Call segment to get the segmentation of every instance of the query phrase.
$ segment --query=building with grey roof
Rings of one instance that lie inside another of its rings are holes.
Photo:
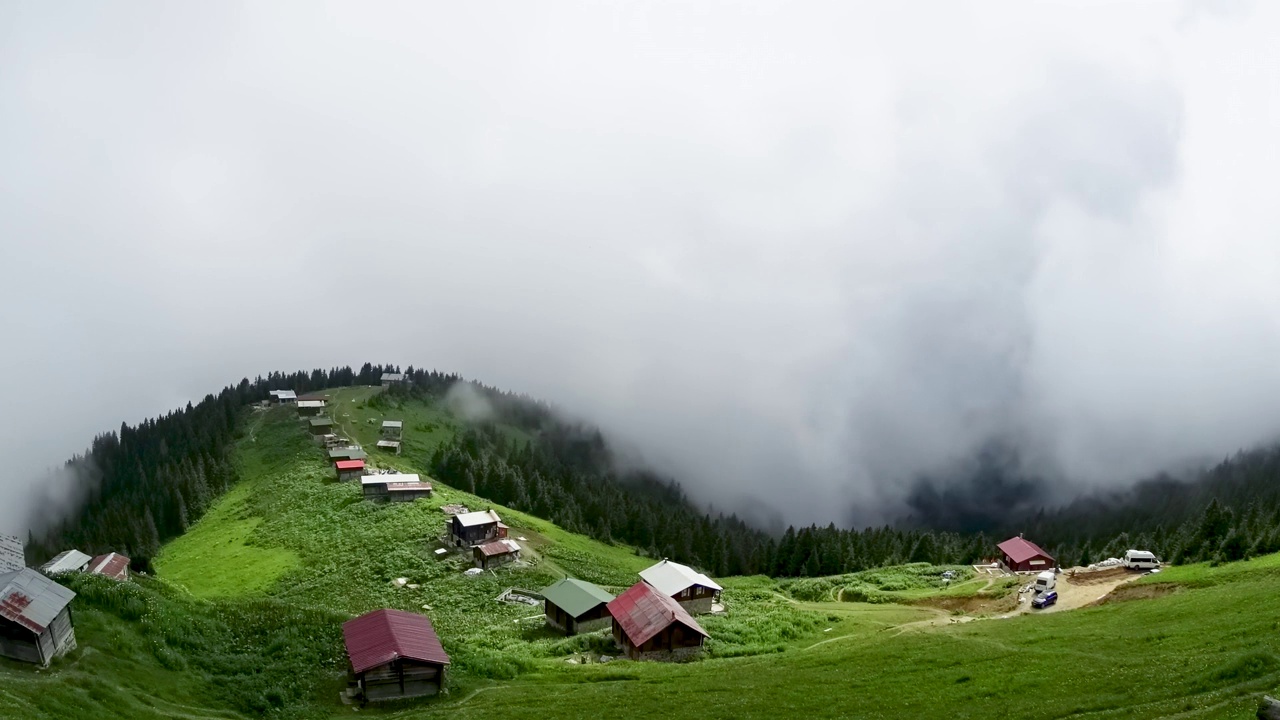
[[[0,574],[0,655],[22,661],[46,665],[56,656],[74,648],[76,644],[70,604],[76,593],[33,570],[25,568]]]
[[[70,549],[62,552],[41,566],[40,570],[47,575],[51,575],[61,573],[87,570],[88,565],[92,557],[75,549]]]

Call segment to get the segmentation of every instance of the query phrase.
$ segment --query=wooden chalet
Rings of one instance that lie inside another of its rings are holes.
[[[450,524],[449,535],[449,542],[457,547],[470,547],[506,537],[507,526],[502,523],[498,515],[492,510],[463,513],[453,516]]]
[[[515,540],[503,538],[472,547],[474,565],[485,570],[519,561],[522,548]]]
[[[417,614],[391,609],[380,609],[344,623],[342,628],[353,680],[363,700],[369,702],[435,695],[444,687],[447,667],[451,662],[427,617]]]
[[[403,431],[403,421],[395,420],[387,420],[382,422],[381,429],[381,437],[385,439],[398,441],[402,439]]]
[[[309,431],[313,439],[322,444],[325,436],[333,433],[333,428],[334,424],[332,419],[327,417],[313,417],[308,420]]]
[[[723,588],[704,574],[700,573],[685,565],[664,559],[660,562],[640,572],[640,578],[663,594],[676,600],[688,613],[695,614],[710,613]]]
[[[1009,570],[1015,572],[1039,572],[1052,569],[1056,567],[1055,559],[1033,542],[1027,541],[1020,535],[996,545],[1001,554],[1001,562]]]
[[[22,569],[26,567],[24,545],[20,538],[10,535],[0,535],[0,574]]]
[[[40,571],[49,576],[67,572],[81,572],[86,571],[92,558],[88,555],[75,549],[70,549],[59,553],[40,567]]]
[[[361,479],[365,474],[365,460],[358,460],[342,459],[334,461],[335,470],[339,481],[349,481]]]
[[[269,392],[272,399],[272,404],[276,405],[291,404],[296,403],[297,399],[296,392],[291,390],[274,390]]]
[[[31,569],[25,568],[0,574],[0,655],[21,661],[47,665],[54,657],[76,647],[76,642],[70,604],[76,593]]]
[[[634,660],[675,660],[698,654],[709,635],[678,602],[645,582],[639,582],[606,605],[612,619],[612,629],[614,640],[625,655]]]
[[[608,603],[614,599],[613,595],[592,583],[572,578],[565,578],[542,590],[546,624],[571,636],[581,632],[588,632],[610,627],[613,619],[607,608]]]
[[[347,446],[349,447],[338,447],[329,449],[328,454],[331,461],[344,460],[367,460],[367,455],[360,447]]]
[[[94,557],[89,563],[88,572],[121,581],[127,581],[129,577],[130,558],[117,553],[114,552]]]
[[[398,440],[391,440],[384,439],[377,441],[376,446],[381,450],[397,455],[401,454],[402,443]]]
[[[326,401],[322,399],[299,399],[296,404],[297,410],[300,417],[317,417],[324,414],[326,406]]]
[[[406,375],[399,373],[384,373],[381,376],[381,386],[384,388],[388,388],[392,385],[406,382]]]
[[[366,475],[360,477],[364,499],[385,502],[411,502],[417,499],[432,497],[432,483],[423,481],[417,474],[388,473],[390,474]]]

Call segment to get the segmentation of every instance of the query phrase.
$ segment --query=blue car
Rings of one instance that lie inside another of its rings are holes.
[[[1055,604],[1058,598],[1056,591],[1051,591],[1040,595],[1031,602],[1033,608],[1042,609]]]

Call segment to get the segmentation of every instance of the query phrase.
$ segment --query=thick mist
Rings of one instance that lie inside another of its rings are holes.
[[[948,3],[528,4],[168,3],[0,5],[0,337],[0,429],[18,453],[0,472],[0,532],[20,533],[33,507],[60,497],[62,485],[41,478],[100,432],[169,410],[248,375],[374,360],[437,368],[545,399],[597,424],[708,504],[782,522],[869,522],[897,516],[918,477],[946,478],[996,441],[1024,472],[1052,483],[1047,500],[1273,439],[1280,430],[1280,206],[1272,199],[1280,156],[1280,9],[1270,3],[982,3],[965,10]]]

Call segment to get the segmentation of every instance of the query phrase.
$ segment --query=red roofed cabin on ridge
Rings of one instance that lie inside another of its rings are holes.
[[[616,643],[628,657],[634,660],[675,660],[698,653],[709,636],[703,628],[674,600],[642,580],[607,604],[607,609],[612,617],[612,633]]]
[[[365,702],[435,695],[444,687],[446,667],[451,663],[428,618],[417,614],[391,609],[380,609],[344,623],[342,630],[355,684]]]
[[[1026,540],[1021,535],[1001,543],[997,546],[1002,554],[1001,560],[1008,570],[1016,572],[1038,572],[1055,568],[1056,564],[1054,558],[1034,543]]]

